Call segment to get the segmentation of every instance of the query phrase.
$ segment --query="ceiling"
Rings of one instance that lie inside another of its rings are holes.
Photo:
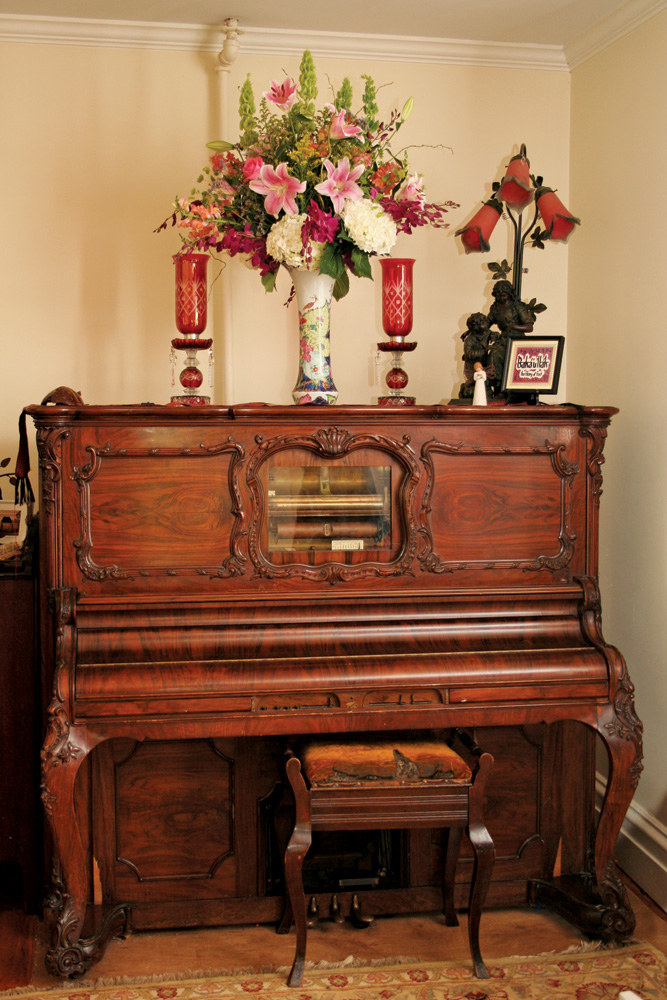
[[[273,0],[0,0],[0,14],[22,17],[62,18],[218,26],[226,17],[238,17],[240,28],[294,30],[411,37],[439,38],[540,45],[566,46],[598,22],[619,9],[631,6],[634,0],[415,0],[360,0],[290,0],[286,4]]]

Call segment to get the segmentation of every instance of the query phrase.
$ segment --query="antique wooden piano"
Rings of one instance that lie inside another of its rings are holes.
[[[40,472],[40,574],[47,605],[42,639],[48,710],[43,751],[43,799],[53,841],[52,942],[46,965],[56,975],[79,975],[100,955],[109,936],[129,921],[134,928],[274,920],[280,912],[280,877],[266,836],[280,780],[280,739],[309,734],[474,728],[496,756],[496,784],[486,815],[499,849],[490,905],[535,901],[557,909],[586,930],[607,939],[630,935],[635,919],[613,863],[614,845],[641,771],[641,726],[634,712],[633,690],[623,658],[602,637],[598,585],[598,516],[603,448],[613,408],[566,406],[291,407],[256,405],[217,407],[84,405],[77,393],[61,388],[27,411],[37,426]],[[437,843],[419,831],[396,847],[394,882],[368,879],[373,912],[437,908]],[[606,747],[610,772],[600,820],[594,825],[592,783],[595,733]],[[460,862],[461,895],[471,866],[465,855]],[[350,896],[344,879],[335,884],[345,906]],[[315,904],[332,894],[313,888]]]

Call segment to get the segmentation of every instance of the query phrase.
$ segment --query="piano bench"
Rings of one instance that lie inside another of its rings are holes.
[[[453,899],[455,873],[462,831],[465,827],[476,856],[469,900],[468,937],[476,977],[490,978],[479,949],[479,922],[495,859],[495,846],[483,822],[484,787],[493,765],[493,757],[479,748],[467,733],[456,729],[453,735],[465,744],[475,759],[474,771],[446,741],[420,739],[336,742],[307,742],[294,753],[290,747],[286,753],[286,774],[293,798],[293,828],[283,857],[286,888],[285,910],[277,933],[288,933],[293,920],[296,927],[296,951],[287,982],[292,987],[300,986],[305,962],[307,931],[307,907],[302,875],[303,863],[312,841],[312,831],[430,828],[449,829],[442,878],[445,924],[458,926]]]

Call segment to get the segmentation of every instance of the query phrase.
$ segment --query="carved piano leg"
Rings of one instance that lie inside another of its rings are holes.
[[[642,727],[634,712],[631,683],[621,684],[614,704],[600,707],[596,728],[605,743],[609,759],[609,774],[606,792],[597,828],[589,871],[578,875],[564,876],[551,882],[535,878],[529,882],[529,902],[551,908],[586,933],[610,942],[620,942],[633,934],[635,919],[626,890],[617,872],[613,858],[616,842],[639,779],[642,756]]]
[[[81,938],[85,918],[87,890],[86,859],[74,806],[74,786],[77,773],[87,753],[84,734],[78,734],[67,725],[61,710],[52,714],[50,730],[42,753],[43,771],[43,803],[53,836],[55,858],[52,879],[52,890],[45,905],[54,915],[51,944],[46,956],[46,969],[53,975],[73,978],[84,974],[92,963],[100,958],[109,939],[122,931],[126,925],[128,913],[126,907],[117,907],[108,913],[98,931],[89,938]]]

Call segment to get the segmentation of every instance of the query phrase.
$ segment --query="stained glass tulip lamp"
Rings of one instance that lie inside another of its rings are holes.
[[[408,383],[408,375],[402,367],[402,357],[404,353],[413,351],[417,346],[417,342],[407,342],[405,338],[412,331],[413,317],[413,271],[414,259],[404,258],[385,258],[380,261],[382,272],[382,319],[384,331],[389,338],[388,342],[377,343],[378,351],[392,354],[392,366],[388,372],[385,380],[390,394],[378,397],[378,406],[414,405],[416,401],[414,396],[403,395],[403,391]]]
[[[210,403],[211,397],[200,392],[205,377],[200,369],[197,351],[208,350],[208,387],[212,385],[213,356],[212,338],[201,338],[207,322],[207,272],[208,254],[189,253],[174,255],[175,273],[175,322],[181,336],[171,340],[172,387],[175,385],[175,373],[177,361],[177,352],[183,351],[185,355],[179,381],[183,390],[182,394],[171,396],[171,404],[205,405]]]

